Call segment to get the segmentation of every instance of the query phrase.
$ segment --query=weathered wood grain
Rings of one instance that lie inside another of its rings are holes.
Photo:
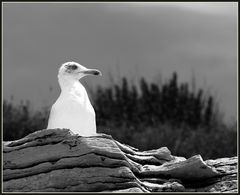
[[[111,136],[104,134],[99,134],[95,136],[83,137],[75,135],[68,129],[47,129],[35,132],[19,140],[7,142],[3,142],[3,192],[70,192],[74,191],[83,192],[176,192],[237,192],[237,157],[216,159],[203,161],[199,154],[188,159],[181,157],[173,156],[168,148],[164,147],[154,150],[144,151],[140,151],[136,148],[123,144],[115,140]]]

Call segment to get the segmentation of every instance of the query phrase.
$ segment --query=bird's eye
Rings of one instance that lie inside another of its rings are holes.
[[[75,65],[68,65],[67,68],[71,70],[76,70],[78,67]]]
[[[76,65],[72,65],[71,69],[76,70],[78,67]]]

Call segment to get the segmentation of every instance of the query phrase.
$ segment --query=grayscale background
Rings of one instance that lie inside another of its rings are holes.
[[[8,3],[3,5],[3,97],[8,98],[13,94],[17,102],[21,99],[30,99],[35,106],[51,105],[60,93],[57,81],[57,72],[60,65],[67,61],[76,61],[85,66],[100,69],[105,76],[101,78],[87,78],[89,85],[103,84],[108,85],[108,75],[109,71],[113,76],[127,76],[133,78],[143,76],[150,80],[154,80],[160,73],[163,78],[168,78],[173,71],[178,71],[180,81],[190,81],[194,72],[199,87],[209,88],[215,93],[227,118],[236,117],[237,87],[237,3],[232,3]],[[51,86],[53,91],[48,92]]]

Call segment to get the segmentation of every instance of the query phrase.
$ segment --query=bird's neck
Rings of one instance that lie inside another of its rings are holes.
[[[86,91],[84,87],[79,81],[75,79],[71,79],[59,77],[58,80],[59,80],[59,84],[61,89],[61,94],[64,95],[69,95],[80,96],[84,96],[86,93]]]

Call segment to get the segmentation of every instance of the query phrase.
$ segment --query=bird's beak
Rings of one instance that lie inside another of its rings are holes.
[[[87,75],[97,75],[102,76],[102,74],[99,70],[95,69],[88,69],[80,72]]]

